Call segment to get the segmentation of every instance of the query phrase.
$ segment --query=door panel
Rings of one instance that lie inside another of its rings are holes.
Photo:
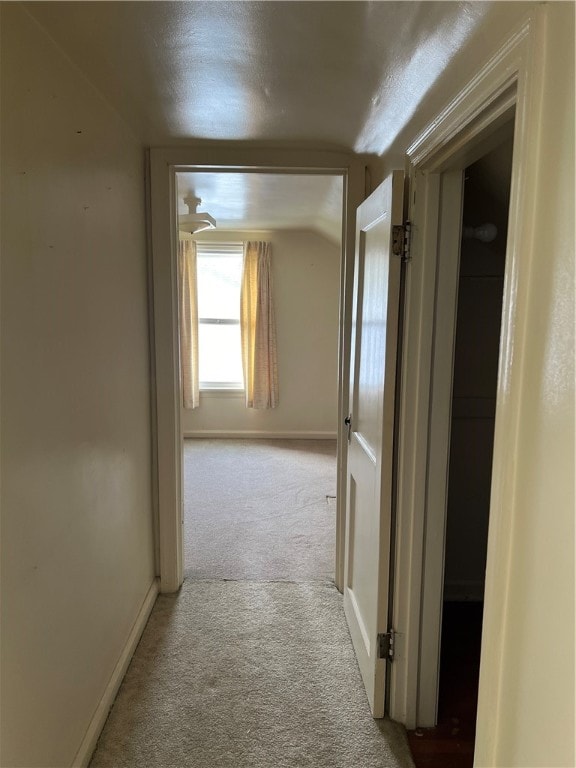
[[[386,661],[378,658],[378,634],[387,631],[391,521],[395,385],[401,258],[392,254],[392,226],[402,224],[403,174],[395,171],[358,207],[351,356],[350,404],[351,422],[347,467],[347,532],[345,552],[345,574],[344,607],[351,635],[373,716],[382,717],[384,713]]]

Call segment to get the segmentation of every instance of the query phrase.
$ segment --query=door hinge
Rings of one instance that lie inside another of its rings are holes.
[[[351,428],[352,420],[352,414],[350,414],[344,419],[344,423],[347,427],[347,439],[349,443],[351,439],[351,432],[352,426]]]
[[[378,652],[378,658],[387,660],[391,662],[394,660],[395,652],[395,637],[396,633],[392,628],[387,632],[378,634],[377,638]]]
[[[393,254],[400,257],[404,263],[410,261],[411,257],[410,251],[411,243],[411,222],[407,222],[403,225],[394,225],[392,229],[392,250]]]

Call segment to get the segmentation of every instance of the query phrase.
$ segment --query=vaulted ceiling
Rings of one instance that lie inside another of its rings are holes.
[[[490,23],[500,24],[519,15],[519,2],[238,2],[196,1],[181,2],[25,2],[25,7],[83,72],[88,80],[119,112],[145,146],[197,141],[298,143],[317,146],[334,146],[354,152],[382,155],[407,124],[438,83],[438,76],[448,68],[465,70],[467,45],[482,46],[482,32]],[[265,202],[279,195],[285,208],[287,194],[277,178],[267,194],[262,188],[265,179],[243,181],[243,196],[237,204],[255,210],[256,199],[265,220]],[[334,193],[325,188],[319,198],[314,184],[302,185],[300,208],[334,220]],[[225,186],[224,180],[211,180],[213,190]],[[205,198],[203,208],[216,203]]]

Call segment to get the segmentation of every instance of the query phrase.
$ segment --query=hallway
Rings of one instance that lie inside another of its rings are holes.
[[[335,445],[332,441],[197,440],[185,442],[185,528],[186,581],[178,595],[160,595],[91,761],[92,768],[145,766],[252,767],[406,768],[413,765],[403,730],[392,722],[372,720],[344,619],[341,596],[332,584],[331,571],[334,545]]]

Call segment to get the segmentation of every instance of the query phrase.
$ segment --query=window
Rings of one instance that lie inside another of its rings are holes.
[[[197,243],[198,334],[200,389],[243,389],[240,326],[240,293],[243,257],[243,246],[239,244],[217,244]]]

